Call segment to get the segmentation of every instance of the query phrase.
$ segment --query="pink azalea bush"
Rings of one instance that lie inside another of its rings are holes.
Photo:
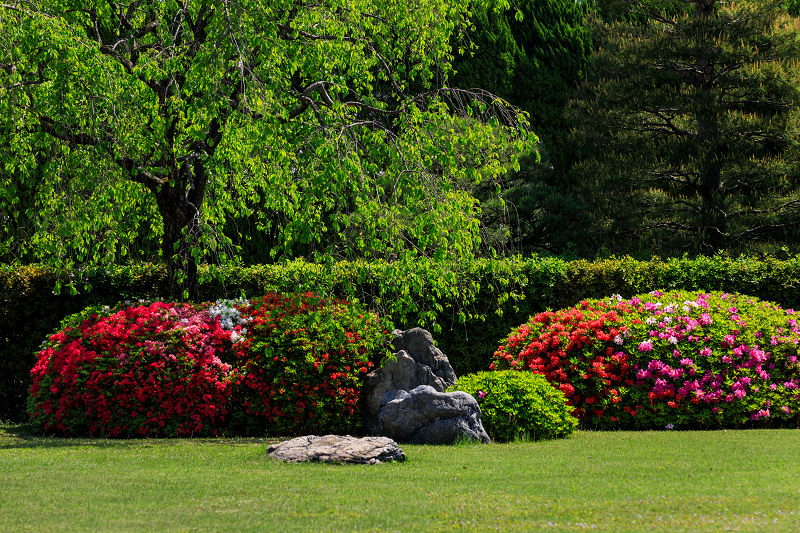
[[[800,421],[800,365],[797,358],[800,333],[795,312],[748,296],[720,293],[655,292],[626,300],[618,297],[608,301],[586,301],[572,310],[563,311],[554,322],[538,315],[512,333],[495,354],[494,368],[515,368],[544,374],[555,386],[584,392],[566,396],[585,425],[602,428],[693,428],[797,426]],[[608,324],[590,320],[566,320],[577,311],[588,309],[612,309],[616,312]],[[608,355],[619,364],[610,373],[604,368]],[[585,339],[580,350],[575,350],[573,340],[576,336]],[[550,367],[531,364],[534,359],[551,362]],[[586,371],[589,360],[597,372]],[[609,338],[611,326],[619,333]]]

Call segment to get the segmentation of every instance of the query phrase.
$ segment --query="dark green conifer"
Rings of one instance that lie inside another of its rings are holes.
[[[796,242],[795,232],[800,228],[800,167],[798,163],[798,122],[800,111],[800,21],[786,13],[783,0],[743,0],[724,2],[713,0],[642,0],[619,3],[621,16],[592,19],[596,47],[592,75],[578,104],[585,161],[577,170],[586,193],[592,196],[599,227],[604,231],[606,247],[612,252],[703,253],[766,250]],[[615,12],[609,2],[606,13]]]
[[[564,176],[574,157],[569,136],[573,121],[566,112],[568,102],[575,96],[579,84],[585,75],[591,47],[588,29],[584,23],[588,4],[571,0],[518,0],[509,9],[499,11],[485,2],[474,2],[471,10],[474,29],[454,44],[456,74],[450,81],[451,85],[462,88],[481,87],[501,96],[530,115],[531,128],[541,140],[536,152],[542,157],[521,158],[521,171],[509,173],[506,177],[500,203],[494,188],[475,191],[483,206],[483,221],[493,234],[486,236],[494,244],[504,244],[508,230],[517,250],[548,250],[561,253],[575,236],[566,231],[585,209],[580,199],[571,197]]]

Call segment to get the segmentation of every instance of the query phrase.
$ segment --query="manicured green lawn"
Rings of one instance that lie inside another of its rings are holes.
[[[649,531],[800,531],[800,430],[685,432],[579,432],[570,439],[544,442],[443,447],[402,446],[409,459],[404,463],[364,466],[280,463],[266,458],[267,440],[75,440],[38,438],[27,435],[24,427],[7,426],[0,431],[0,531],[448,531],[452,530]]]

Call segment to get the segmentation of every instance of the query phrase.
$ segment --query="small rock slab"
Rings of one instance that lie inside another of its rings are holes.
[[[296,438],[276,444],[270,445],[267,450],[267,454],[274,458],[289,462],[300,462],[304,461],[364,464],[379,464],[383,462],[405,460],[405,455],[396,442],[386,437],[372,437],[358,438],[350,436],[327,435],[323,436],[308,435]]]

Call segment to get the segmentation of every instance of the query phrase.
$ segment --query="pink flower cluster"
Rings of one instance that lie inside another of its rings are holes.
[[[586,404],[603,405],[605,409],[584,409],[573,401],[575,413],[587,425],[602,428],[657,428],[671,424],[677,428],[732,427],[754,425],[789,425],[797,423],[800,406],[798,348],[800,333],[793,311],[741,295],[724,293],[665,293],[657,291],[625,301],[612,300],[611,304],[619,313],[614,327],[626,335],[613,337],[613,345],[599,336],[588,335],[579,358],[571,357],[560,342],[547,341],[542,332],[518,329],[494,356],[510,367],[544,374],[550,382],[566,391],[585,390],[589,374],[569,371],[582,361],[604,356],[609,349],[627,362],[617,379],[622,386],[598,389],[600,397],[583,398]],[[572,310],[542,314],[559,320],[548,329],[567,339],[583,333],[587,327],[568,319],[577,311],[609,304],[598,301],[586,301]],[[532,326],[542,320],[538,314],[527,325]],[[532,351],[537,355],[530,362],[524,355]],[[541,365],[538,361],[555,361],[559,364]]]
[[[641,342],[637,348],[638,357],[635,361],[637,386],[630,396],[641,399],[643,391],[647,390],[647,412],[659,422],[667,419],[682,422],[683,426],[706,427],[743,424],[747,421],[765,421],[773,418],[768,407],[773,402],[783,403],[779,417],[786,422],[800,398],[774,373],[784,377],[796,376],[799,370],[795,348],[800,332],[787,312],[777,306],[739,295],[660,293],[640,297],[643,304],[632,304],[640,310],[642,323],[649,329],[632,324],[632,336],[647,335],[647,349],[643,350]],[[773,338],[780,349],[768,351],[758,342],[764,338]],[[780,340],[771,331],[785,334]]]

